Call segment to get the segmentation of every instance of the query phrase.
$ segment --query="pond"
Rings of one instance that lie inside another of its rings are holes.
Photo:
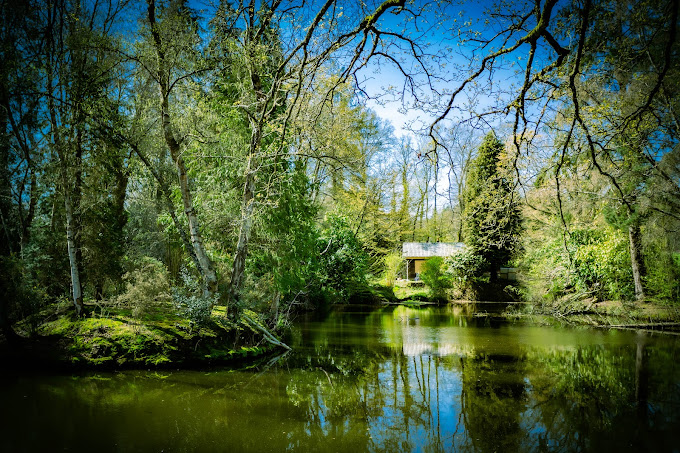
[[[610,330],[540,326],[481,317],[461,307],[408,308],[404,307],[362,308],[344,306],[322,317],[310,316],[297,322],[290,341],[295,351],[248,370],[158,371],[133,371],[68,375],[5,375],[0,381],[0,451],[176,452],[201,451],[345,451],[426,452],[449,451],[680,451],[680,344],[678,336]]]

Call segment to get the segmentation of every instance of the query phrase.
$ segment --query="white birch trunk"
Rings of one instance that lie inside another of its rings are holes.
[[[191,244],[199,265],[199,271],[203,280],[204,290],[204,295],[209,296],[217,292],[217,275],[213,264],[206,252],[202,240],[198,219],[195,213],[184,160],[181,155],[181,147],[172,130],[169,107],[169,99],[171,87],[169,77],[170,72],[165,54],[165,44],[161,38],[155,16],[155,0],[147,0],[147,10],[149,22],[157,56],[158,66],[157,80],[159,89],[162,128],[165,141],[169,149],[177,170],[184,210],[188,220]]]

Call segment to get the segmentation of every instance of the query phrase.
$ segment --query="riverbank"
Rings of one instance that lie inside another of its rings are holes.
[[[662,304],[652,301],[638,302],[616,301],[600,301],[593,299],[585,299],[575,300],[563,299],[550,303],[532,304],[524,311],[529,314],[536,314],[551,317],[565,323],[611,328],[645,330],[656,330],[680,332],[680,308],[676,305]]]
[[[393,287],[394,298],[390,303],[416,306],[430,304],[451,304],[463,307],[478,317],[489,316],[511,320],[521,318],[538,324],[557,323],[572,325],[584,325],[601,328],[609,328],[662,331],[680,333],[680,306],[650,300],[643,302],[621,301],[602,301],[592,298],[565,297],[552,301],[529,301],[523,300],[521,287],[505,283],[471,285],[463,290],[449,290],[446,300],[431,297],[425,285],[400,282]]]
[[[146,313],[141,317],[133,317],[129,310],[108,308],[100,311],[91,306],[88,318],[76,318],[72,310],[63,304],[54,304],[33,317],[18,324],[19,337],[10,342],[4,340],[0,342],[0,357],[5,364],[9,363],[26,368],[37,367],[112,369],[194,367],[251,362],[268,355],[279,348],[263,335],[262,328],[252,316],[236,322],[226,319],[223,307],[214,308],[212,318],[200,325],[193,324],[190,320],[168,310],[159,310]]]
[[[88,318],[76,318],[68,303],[52,305],[16,325],[21,336],[12,344],[0,338],[0,359],[4,363],[29,368],[42,368],[47,365],[52,368],[113,369],[186,368],[220,365],[245,365],[256,364],[277,351],[283,351],[282,345],[275,346],[276,338],[268,338],[254,313],[242,317],[236,322],[227,318],[222,307],[215,308],[210,319],[199,326],[172,310],[159,308],[134,317],[129,309],[90,306]],[[388,287],[373,287],[364,299],[370,305],[400,305],[416,307],[449,304],[461,307],[461,314],[472,317],[490,317],[511,320],[523,320],[539,325],[582,325],[590,327],[662,331],[680,334],[680,307],[649,302],[644,303],[586,300],[560,300],[552,302],[533,303],[520,301],[482,301],[466,299],[432,299],[421,286],[392,292]]]
[[[642,303],[618,301],[596,301],[592,299],[584,300],[561,300],[548,303],[516,302],[493,302],[469,300],[450,300],[450,304],[464,308],[467,312],[474,312],[476,317],[490,316],[510,320],[523,320],[540,325],[546,324],[555,325],[576,325],[600,328],[606,328],[661,331],[671,333],[680,334],[680,307],[655,303],[650,301]]]

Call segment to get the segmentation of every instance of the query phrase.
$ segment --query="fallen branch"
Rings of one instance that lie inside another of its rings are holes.
[[[289,350],[293,350],[289,346],[279,340],[271,333],[259,323],[243,312],[242,317],[248,322],[251,327],[253,327],[261,332],[266,340],[272,344]]]

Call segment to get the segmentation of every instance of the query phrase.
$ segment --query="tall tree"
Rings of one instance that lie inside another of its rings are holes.
[[[318,5],[310,5],[305,2],[286,4],[280,1],[254,2],[240,2],[228,8],[231,13],[224,18],[233,21],[239,31],[231,49],[233,59],[241,69],[234,81],[239,97],[236,104],[247,117],[250,131],[250,138],[244,171],[239,232],[232,269],[229,296],[232,301],[238,300],[241,289],[256,210],[259,181],[270,162],[278,160],[286,154],[291,125],[304,108],[303,100],[307,91],[318,88],[316,77],[330,62],[331,58],[342,57],[344,66],[338,77],[339,82],[346,80],[374,54],[382,39],[377,26],[379,19],[390,10],[404,6],[404,0],[387,0],[370,8],[366,5],[343,5],[337,0],[328,0]],[[334,87],[330,87],[323,98],[331,100]],[[338,15],[341,5],[350,10]],[[300,18],[306,18],[301,26]]]
[[[561,138],[551,145],[558,150],[554,176],[559,186],[561,172],[569,158],[587,157],[594,169],[609,181],[608,197],[614,196],[626,212],[625,226],[629,237],[631,260],[638,299],[644,297],[644,262],[640,238],[644,230],[644,210],[653,211],[679,220],[674,211],[667,209],[669,199],[680,197],[680,187],[662,163],[664,155],[677,152],[679,139],[677,113],[679,96],[677,90],[678,23],[680,4],[677,0],[634,0],[619,2],[611,0],[576,0],[563,3],[552,0],[519,3],[510,14],[501,2],[495,2],[487,11],[487,22],[493,30],[468,29],[468,33],[457,31],[467,46],[476,46],[468,67],[455,66],[451,77],[458,80],[429,131],[437,150],[445,143],[436,126],[462,110],[459,106],[462,97],[486,96],[488,107],[470,112],[470,117],[489,122],[492,117],[503,119],[509,114],[512,122],[512,141],[515,149],[513,166],[518,176],[522,178],[520,158],[532,159],[541,145],[535,143],[545,125],[559,125],[550,135]],[[510,88],[495,75],[502,62],[510,62],[522,75]],[[667,181],[666,192],[644,195],[645,187],[651,179]]]
[[[197,47],[199,39],[197,25],[191,16],[189,8],[183,0],[170,2],[163,9],[163,19],[158,21],[156,0],[147,0],[147,19],[156,60],[151,75],[158,88],[159,118],[163,138],[176,168],[184,212],[188,223],[192,248],[198,262],[206,296],[217,292],[217,274],[213,263],[206,251],[194,202],[187,167],[182,152],[185,138],[179,135],[176,130],[176,117],[180,110],[171,104],[175,98],[174,91],[183,80],[206,71]]]
[[[504,147],[492,131],[486,135],[472,163],[466,179],[464,196],[465,208],[463,214],[464,232],[464,241],[473,253],[483,258],[490,273],[490,280],[495,282],[500,266],[506,263],[518,248],[520,238],[521,222],[518,197],[513,188],[509,170],[503,161]]]

